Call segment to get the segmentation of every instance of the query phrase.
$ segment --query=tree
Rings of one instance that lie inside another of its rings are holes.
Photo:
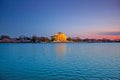
[[[5,35],[1,35],[1,39],[11,39],[9,36]]]
[[[72,41],[77,42],[83,41],[78,37],[75,38],[73,38]]]
[[[51,36],[51,41],[54,41],[55,40],[54,36]]]
[[[37,36],[32,36],[32,37],[31,41],[35,43],[35,41],[36,43],[38,39]]]
[[[68,41],[72,41],[72,38],[70,37],[67,38]]]
[[[45,37],[39,37],[39,42],[49,42],[49,38]]]

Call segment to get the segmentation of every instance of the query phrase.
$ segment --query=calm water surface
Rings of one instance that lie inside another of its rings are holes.
[[[30,44],[24,44],[20,43],[22,44],[0,44],[0,80],[120,80],[120,43],[66,43],[68,44],[64,43],[56,44],[52,43],[34,44],[28,43]]]

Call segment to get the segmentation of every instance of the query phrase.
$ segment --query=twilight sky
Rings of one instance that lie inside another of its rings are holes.
[[[120,0],[0,0],[0,35],[5,34],[3,35],[8,35],[14,37],[16,37],[22,35],[30,36],[34,35],[41,36],[50,36],[58,32],[64,32],[68,36],[75,37],[79,36],[81,38],[87,38],[85,37],[92,38],[119,38],[120,40]]]

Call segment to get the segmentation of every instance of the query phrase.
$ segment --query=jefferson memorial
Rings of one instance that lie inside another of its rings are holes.
[[[55,34],[51,37],[53,37],[53,41],[56,42],[67,42],[67,36],[63,33],[61,32],[59,32]]]

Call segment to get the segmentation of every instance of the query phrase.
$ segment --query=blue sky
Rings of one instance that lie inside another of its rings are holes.
[[[120,0],[0,0],[0,35],[4,34],[7,35],[14,37],[21,35],[32,36],[32,35],[45,36],[50,36],[56,33],[57,32],[63,32],[69,36],[84,36],[88,35],[104,33],[108,34],[109,32],[115,34],[112,32],[119,33],[120,31]]]

